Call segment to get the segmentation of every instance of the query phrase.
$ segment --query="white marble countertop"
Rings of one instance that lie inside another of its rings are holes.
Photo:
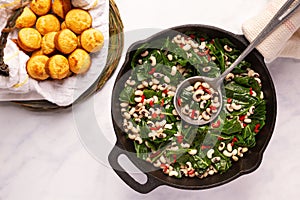
[[[278,117],[274,133],[265,153],[260,167],[252,173],[243,176],[229,183],[216,188],[199,191],[180,190],[165,186],[160,187],[146,195],[139,194],[127,186],[114,172],[108,165],[107,156],[116,140],[110,119],[110,104],[111,92],[117,72],[99,93],[85,102],[69,110],[61,112],[32,112],[11,103],[0,103],[0,200],[85,200],[118,199],[219,199],[225,198],[249,200],[282,199],[298,199],[300,185],[298,180],[300,163],[298,157],[300,150],[297,145],[300,138],[298,127],[300,119],[300,105],[296,105],[300,97],[299,87],[300,61],[291,59],[277,59],[268,66],[276,87],[278,102]],[[185,1],[173,0],[154,0],[150,1],[132,0],[124,1],[116,0],[125,26],[126,44],[125,50],[132,41],[142,39],[158,30],[176,25],[196,23],[214,25],[236,33],[241,33],[241,26],[242,22],[261,11],[268,0],[229,0],[225,1],[215,0],[205,1],[189,0]],[[97,137],[104,137],[111,142],[105,146],[97,147]],[[92,152],[100,148],[97,154]],[[123,57],[118,68],[123,63]],[[145,35],[145,28],[149,29]],[[88,148],[83,147],[88,143]]]

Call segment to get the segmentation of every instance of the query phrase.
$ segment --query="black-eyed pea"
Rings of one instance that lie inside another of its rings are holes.
[[[225,149],[226,144],[224,142],[220,142],[219,147],[218,145],[218,150],[221,151],[223,151],[224,147]]]
[[[202,71],[206,73],[210,71],[211,69],[211,67],[209,66],[207,66],[203,68]]]
[[[234,77],[235,77],[233,73],[229,73],[225,78],[226,81],[230,81],[234,79]]]
[[[232,50],[232,48],[227,45],[224,45],[224,50],[228,52],[231,52]]]
[[[170,83],[171,80],[170,79],[168,76],[164,76],[164,80],[166,83]]]
[[[232,153],[233,156],[237,155],[238,151],[237,149],[233,149],[232,152]]]
[[[150,56],[149,61],[150,59],[151,65],[152,67],[156,66],[156,58],[154,56]]]
[[[171,75],[174,76],[175,76],[177,71],[177,67],[176,66],[172,66],[171,71]]]
[[[128,112],[124,112],[123,115],[125,119],[129,120],[131,117],[131,116]]]
[[[170,62],[171,60],[172,62],[173,58],[172,54],[168,54],[167,57]]]
[[[202,113],[202,118],[205,120],[209,120],[211,118],[209,114],[205,111],[203,112]]]
[[[132,140],[135,140],[137,136],[138,135],[132,134],[128,134],[128,138]]]
[[[252,120],[250,118],[246,118],[245,117],[244,122],[248,124],[251,123]]]
[[[212,97],[211,96],[210,94],[206,94],[201,96],[201,100],[208,100]],[[200,91],[200,90],[199,89],[199,91]]]
[[[234,155],[233,157],[232,155],[232,159],[235,161],[238,161],[240,159],[238,157]]]
[[[227,150],[230,152],[232,152],[232,147],[231,143],[228,143],[227,146]]]
[[[177,171],[173,171],[173,170],[169,172],[169,175],[170,177],[173,176],[177,177],[178,176],[178,172]]]
[[[217,163],[222,159],[219,157],[213,157],[211,160],[212,163]]]
[[[198,81],[198,83],[197,81],[194,85],[194,89],[196,90],[200,87],[202,83]]]
[[[242,106],[237,104],[233,102],[231,105],[231,107],[235,110],[239,110],[243,107]]]
[[[224,156],[228,157],[232,157],[232,153],[226,150],[224,150],[223,153]]]
[[[124,108],[128,106],[129,104],[127,102],[123,102],[119,105],[123,108]]]
[[[208,101],[204,100],[200,102],[200,108],[203,109],[204,109],[207,102]]]
[[[207,151],[207,157],[210,159],[212,159],[212,157],[214,153],[214,149],[211,149]]]
[[[161,162],[158,160],[152,164],[156,167],[160,167],[161,166]]]
[[[248,148],[247,147],[243,147],[242,150],[243,154],[244,153],[248,151]]]
[[[148,56],[149,52],[148,51],[144,51],[141,55],[143,57],[144,57]]]
[[[188,152],[190,155],[196,155],[198,151],[196,150],[198,149],[189,149]]]

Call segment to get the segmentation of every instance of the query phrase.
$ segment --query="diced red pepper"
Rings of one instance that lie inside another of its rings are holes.
[[[204,50],[206,51],[201,52],[203,51],[199,51],[197,54],[200,56],[206,56],[208,54],[208,50]]]
[[[240,117],[239,115],[239,120],[241,121],[245,121],[244,120],[246,116],[247,115],[241,115]]]
[[[239,140],[235,137],[232,139],[231,146],[234,146],[234,143],[238,141]]]
[[[252,95],[253,95],[253,89],[251,87],[249,90],[249,94]]]
[[[212,147],[207,145],[202,145],[201,148],[202,150],[209,149]]]
[[[220,141],[224,140],[225,139],[219,136],[218,139]]]
[[[156,70],[156,68],[152,68],[148,73],[149,74],[154,74]]]
[[[231,103],[232,101],[232,99],[231,98],[227,98],[227,103]]]
[[[152,99],[149,103],[149,104],[152,108],[154,105],[154,101]]]
[[[260,124],[256,124],[254,130],[255,133],[258,133],[259,131],[259,129],[261,125]]]
[[[219,119],[217,122],[211,124],[212,128],[218,128],[219,127],[221,122],[220,121]]]
[[[164,114],[160,114],[160,119],[166,118],[165,117],[165,115]]]
[[[192,175],[196,172],[194,171],[196,170],[192,169],[187,172],[189,176],[190,175]]]
[[[177,157],[177,155],[175,154],[173,154],[173,161],[175,164]]]
[[[165,105],[164,104],[164,99],[162,99],[161,102],[161,106]]]
[[[167,95],[168,92],[170,92],[166,89],[162,92]]]
[[[210,42],[210,44],[214,44],[214,40],[213,38]]]
[[[190,34],[190,37],[193,39],[195,39],[195,35],[194,34]]]
[[[208,59],[206,60],[211,61],[211,57],[208,53],[207,58]]]
[[[194,119],[195,115],[195,110],[193,109],[191,113],[191,118]]]
[[[245,123],[243,123],[243,127],[246,127],[248,125]]]
[[[160,129],[162,127],[160,126],[156,127],[151,127],[150,130],[155,130],[155,131]]]
[[[166,173],[169,168],[166,164],[161,164],[161,166],[160,166],[163,170],[164,173]]]
[[[151,118],[157,118],[158,114],[157,116],[157,113],[153,113],[151,116],[153,117]]]
[[[217,110],[217,108],[215,106],[211,105],[210,104],[210,109],[213,110]]]
[[[182,136],[177,136],[177,141],[178,143],[182,143],[184,137]]]
[[[143,95],[141,96],[142,100],[141,98],[141,103],[143,103],[145,99],[145,95]]]
[[[200,41],[204,42],[202,41],[205,41],[205,38],[201,37],[200,40]]]
[[[177,102],[180,107],[182,103],[181,98],[178,98],[177,101]]]
[[[206,93],[211,94],[211,91],[207,88],[203,88],[203,89]]]

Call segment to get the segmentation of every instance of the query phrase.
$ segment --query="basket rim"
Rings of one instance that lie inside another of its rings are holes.
[[[124,35],[123,30],[124,26],[120,15],[119,10],[114,0],[109,0],[109,46],[106,64],[103,70],[95,82],[76,100],[72,104],[65,106],[59,106],[46,100],[33,100],[7,101],[12,103],[33,111],[39,111],[62,110],[66,110],[74,105],[83,101],[90,97],[101,89],[107,81],[112,75],[119,63],[123,49],[124,45]]]

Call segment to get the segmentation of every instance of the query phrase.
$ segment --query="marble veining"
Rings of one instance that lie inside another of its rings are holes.
[[[298,180],[300,164],[298,157],[300,150],[298,143],[300,139],[299,131],[300,111],[299,101],[300,97],[299,84],[300,64],[299,60],[279,58],[267,65],[274,81],[277,93],[278,107],[278,115],[275,130],[271,140],[265,152],[261,165],[255,172],[241,177],[225,185],[207,190],[199,191],[188,191],[162,186],[147,195],[142,195],[129,188],[114,172],[108,165],[107,156],[115,142],[115,138],[111,122],[110,111],[110,98],[116,73],[99,93],[85,102],[71,109],[61,112],[32,112],[11,103],[0,103],[0,200],[88,200],[111,199],[187,199],[224,199],[224,198],[249,200],[280,199],[298,199],[300,184]],[[261,11],[268,0],[252,0],[202,1],[192,0],[188,1],[154,0],[150,2],[137,0],[125,1],[115,0],[118,6],[125,25],[126,50],[130,44],[136,40],[143,39],[146,27],[149,35],[162,29],[176,25],[192,23],[200,23],[214,25],[240,34],[242,22]],[[98,151],[99,140],[108,141],[100,148],[102,152]],[[86,141],[91,142],[93,149],[86,145]],[[124,53],[117,72],[124,59]],[[83,131],[88,127],[93,127],[89,130]],[[84,115],[90,117],[85,120]],[[141,33],[134,37],[137,32]],[[83,139],[82,135],[87,134]],[[94,124],[89,126],[89,122]]]

